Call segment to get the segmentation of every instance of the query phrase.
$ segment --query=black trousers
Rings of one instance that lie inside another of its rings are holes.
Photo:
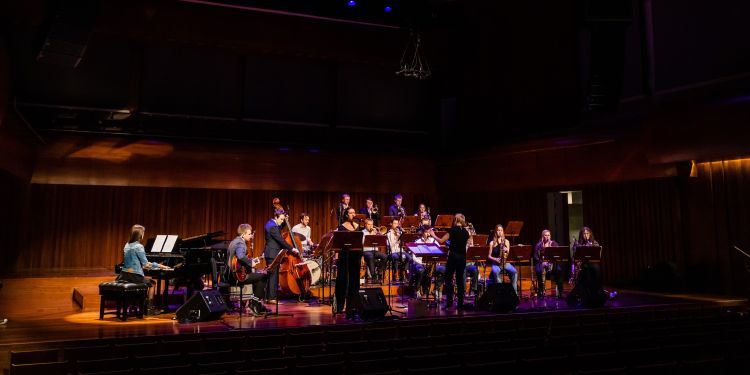
[[[452,254],[449,254],[446,266],[445,279],[446,297],[448,303],[452,303],[454,295],[453,282],[454,274],[456,278],[458,298],[458,304],[461,305],[463,304],[465,289],[465,282],[464,278],[466,266],[465,254],[456,255]]]
[[[385,265],[387,259],[386,255],[378,251],[365,251],[363,255],[366,264],[370,273],[371,277],[377,278],[380,273],[383,269]],[[376,259],[380,260],[380,265],[376,268],[375,261]]]
[[[257,298],[262,299],[266,299],[266,291],[267,281],[269,278],[269,274],[257,273],[248,273],[246,280],[242,283],[238,283],[239,285],[250,284],[253,286],[253,293]]]
[[[345,304],[347,312],[352,309],[352,301],[357,297],[359,290],[360,265],[362,256],[362,251],[350,251],[347,249],[342,249],[339,253],[337,264],[337,273],[335,289],[336,307],[336,312],[343,312]],[[347,283],[348,285],[348,294],[347,291]]]

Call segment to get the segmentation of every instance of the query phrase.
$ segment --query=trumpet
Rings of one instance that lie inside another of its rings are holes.
[[[469,234],[473,236],[476,235],[476,232],[472,223],[470,222],[468,223],[467,224],[466,229],[469,233]]]
[[[378,205],[376,204],[375,204],[372,209],[371,212],[373,214],[377,214],[379,211]]]

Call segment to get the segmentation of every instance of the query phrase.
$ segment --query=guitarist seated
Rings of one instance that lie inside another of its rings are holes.
[[[269,275],[264,272],[253,272],[253,267],[259,263],[260,258],[248,258],[247,249],[247,242],[251,241],[254,237],[251,225],[247,224],[240,224],[237,230],[238,236],[229,244],[227,252],[227,258],[226,279],[233,285],[240,285],[251,284],[253,287],[253,294],[261,301],[265,299],[266,285]],[[255,314],[259,314],[269,311],[262,303],[257,301],[251,304],[251,308]]]

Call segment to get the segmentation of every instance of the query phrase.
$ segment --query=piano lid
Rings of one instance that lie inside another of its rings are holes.
[[[181,249],[194,249],[212,247],[215,245],[224,243],[224,239],[218,238],[219,237],[223,237],[226,233],[223,231],[216,231],[194,236],[181,239],[178,246]]]

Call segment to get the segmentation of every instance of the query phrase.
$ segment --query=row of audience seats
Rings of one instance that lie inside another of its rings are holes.
[[[277,373],[376,374],[415,373],[436,374],[460,371],[528,371],[558,374],[683,373],[721,373],[731,368],[750,373],[750,322],[745,316],[727,313],[714,306],[634,311],[607,310],[559,315],[500,315],[303,327],[283,330],[239,330],[214,333],[82,341],[64,344],[58,348],[11,352],[10,375],[43,374],[161,374],[273,374]]]

